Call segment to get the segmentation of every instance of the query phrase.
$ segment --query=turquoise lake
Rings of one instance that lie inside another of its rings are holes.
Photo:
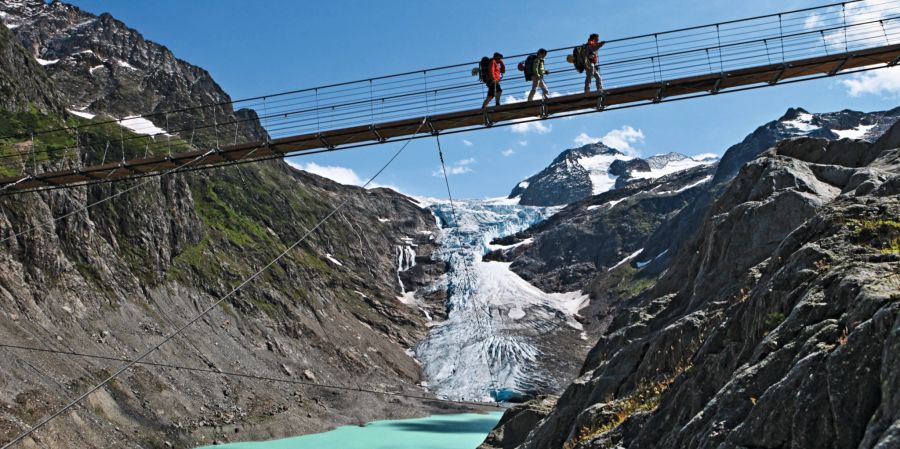
[[[440,415],[417,419],[376,421],[363,426],[343,426],[328,432],[262,442],[247,442],[205,447],[209,448],[246,449],[474,449],[479,445],[502,416],[502,411],[484,414],[470,414]]]

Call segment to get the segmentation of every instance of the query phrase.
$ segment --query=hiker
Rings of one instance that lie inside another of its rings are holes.
[[[481,109],[485,110],[492,99],[495,99],[496,106],[500,105],[502,90],[500,86],[500,82],[505,71],[505,66],[503,60],[503,55],[496,51],[490,61],[489,66],[486,66],[484,58],[481,65],[482,81],[486,84],[488,89],[486,98]]]
[[[599,40],[599,35],[594,33],[589,36],[588,42],[583,47],[582,56],[584,59],[584,70],[586,75],[584,93],[586,94],[590,92],[590,85],[592,78],[596,80],[596,87],[598,92],[602,90],[602,81],[599,73],[598,56],[598,50],[606,43]]]
[[[531,63],[530,74],[532,83],[532,87],[528,99],[529,102],[533,101],[534,96],[539,86],[542,91],[542,99],[546,101],[549,95],[549,91],[544,81],[544,76],[551,73],[545,69],[544,62],[547,52],[544,48],[540,48],[534,58],[529,57],[529,59],[533,59],[533,61],[526,60],[526,67],[530,61]]]

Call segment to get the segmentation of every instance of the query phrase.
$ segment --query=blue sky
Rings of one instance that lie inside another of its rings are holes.
[[[591,32],[598,32],[605,40],[824,4],[820,1],[755,0],[747,3],[730,0],[535,1],[527,0],[485,2],[465,0],[442,2],[403,0],[370,2],[341,0],[328,1],[158,0],[150,2],[83,0],[70,1],[93,13],[109,12],[150,39],[168,47],[180,58],[207,69],[234,99],[474,60],[495,50],[508,54],[524,53],[540,47],[555,48],[579,43]],[[900,77],[895,71],[866,79],[870,91],[851,96],[843,77],[693,100],[588,115],[574,119],[547,121],[548,130],[519,133],[506,127],[444,137],[442,143],[449,164],[456,169],[450,179],[454,197],[479,198],[506,195],[516,183],[547,165],[560,151],[573,146],[581,133],[591,137],[629,137],[628,145],[643,156],[672,151],[693,155],[712,152],[720,154],[761,124],[781,116],[788,107],[800,106],[816,113],[848,108],[867,111],[889,109],[898,105]],[[401,158],[377,181],[411,194],[446,197],[443,179],[433,176],[439,165],[433,138],[413,142]],[[295,164],[316,164],[342,180],[367,179],[397,147],[393,144],[296,159]]]

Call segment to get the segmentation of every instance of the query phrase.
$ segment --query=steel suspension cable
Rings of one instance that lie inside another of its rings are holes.
[[[439,133],[434,134],[437,145],[437,148],[444,178],[449,199],[451,207],[451,212],[455,222],[459,225],[459,222],[454,203],[451,191],[448,175],[445,164],[444,156],[441,147]]]

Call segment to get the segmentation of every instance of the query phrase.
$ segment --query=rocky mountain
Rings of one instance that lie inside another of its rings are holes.
[[[569,204],[625,185],[634,180],[651,179],[696,166],[715,162],[715,160],[698,160],[676,153],[654,156],[645,160],[629,156],[602,143],[595,143],[567,150],[558,155],[551,164],[540,172],[519,183],[510,193],[509,199],[518,199],[520,204],[534,206],[553,206]]]
[[[0,25],[0,107],[4,110],[23,110],[33,106],[44,112],[55,110],[59,111],[61,106],[51,82],[36,60],[22,46],[10,30]],[[0,11],[0,20],[5,20],[5,14]]]
[[[900,107],[889,111],[866,113],[848,110],[829,113],[810,113],[801,108],[791,108],[779,119],[768,123],[758,128],[741,142],[728,149],[724,155],[720,164],[721,168],[716,175],[715,183],[720,183],[731,179],[743,165],[753,159],[762,151],[785,139],[806,136],[833,139],[849,138],[873,141],[885,133],[900,117]]]
[[[240,124],[237,131],[237,138],[259,140],[264,132],[255,119],[255,112],[248,109],[233,111],[229,102],[230,98],[215,82],[207,71],[177,58],[164,46],[144,39],[140,33],[107,14],[95,15],[60,1],[48,3],[43,0],[0,0],[0,17],[24,47],[44,69],[69,109],[92,114],[103,113],[115,118],[120,118],[182,109],[187,105],[218,105],[187,112],[156,115],[147,118],[157,126],[166,130],[200,128],[197,135],[212,134],[211,130],[202,130],[202,125],[237,120]]]
[[[524,231],[495,242],[509,245],[518,244],[511,250],[497,250],[486,257],[491,260],[500,260],[512,263],[511,269],[525,279],[546,291],[565,292],[587,288],[593,277],[623,263],[639,258],[644,244],[670,218],[695,201],[715,174],[715,165],[703,165],[658,178],[643,179],[572,204],[546,220]]]
[[[448,406],[314,386],[318,384],[423,395],[421,369],[409,350],[426,336],[428,309],[409,304],[409,299],[439,310],[443,293],[415,291],[438,280],[446,270],[445,263],[434,261],[436,219],[409,198],[389,190],[348,187],[293,169],[278,161],[113,184],[0,197],[0,346],[4,361],[0,377],[0,441],[7,441],[121,366],[121,359],[135,357],[273,259],[341,203],[348,204],[294,251],[157,353],[34,435],[28,443],[38,447],[188,447],[220,441],[271,438],[323,430],[329,426],[438,412]],[[0,5],[7,28],[0,31],[10,66],[0,67],[0,82],[17,92],[0,115],[2,153],[14,155],[20,145],[15,136],[34,130],[88,122],[119,135],[117,124],[100,125],[100,116],[119,117],[172,106],[189,107],[229,98],[205,71],[185,63],[107,15],[96,17],[67,4],[4,0]],[[59,132],[37,142],[35,169],[58,168],[75,162],[51,158],[60,147],[79,152],[73,160],[98,161],[104,135],[85,132],[78,134]],[[254,117],[223,105],[219,117]],[[250,122],[240,131],[248,136],[262,135],[258,123]],[[61,110],[84,108],[99,117],[93,120]],[[78,213],[79,208],[118,193],[123,195]],[[207,149],[212,140],[201,133],[193,143]],[[44,228],[32,228],[74,212]],[[125,145],[123,152],[146,151]]]
[[[510,199],[518,198],[522,205],[547,206],[565,205],[616,188],[620,188],[632,181],[659,177],[700,165],[716,163],[714,158],[696,159],[674,152],[642,159],[629,156],[600,142],[564,151],[546,168],[516,185],[509,195]],[[890,111],[868,113],[846,110],[832,113],[812,114],[801,108],[791,108],[779,119],[766,124],[726,151],[713,184],[719,184],[732,178],[741,166],[765,149],[784,139],[805,136],[820,137],[828,139],[852,138],[872,141],[882,134],[900,118],[900,107]]]
[[[567,207],[556,217],[514,237],[507,245],[527,236],[530,248],[498,254],[538,285],[579,285],[592,295],[591,310],[581,312],[596,321],[601,337],[584,364],[581,375],[551,408],[552,398],[509,411],[483,448],[740,447],[892,447],[897,440],[895,396],[900,360],[896,358],[898,320],[900,211],[900,130],[894,111],[865,114],[849,111],[816,115],[793,109],[780,120],[766,125],[726,153],[714,175],[708,171],[703,182],[682,192],[692,192],[691,203],[672,213],[642,241],[620,245],[644,225],[646,205],[601,226],[592,222],[588,208],[620,200],[626,208],[640,205],[654,187],[621,200],[616,190]],[[568,256],[590,264],[601,250],[579,251],[581,245],[565,245],[604,232],[596,241],[620,248],[604,260],[622,259],[612,266],[572,273],[556,262]],[[818,135],[783,140],[770,149],[759,149],[773,133],[788,130]],[[732,163],[756,151],[733,179],[727,175]],[[864,139],[834,139],[852,130]],[[615,210],[617,203],[589,211]],[[521,422],[539,423],[531,429],[515,424]],[[879,128],[888,132],[879,138],[871,130]]]

